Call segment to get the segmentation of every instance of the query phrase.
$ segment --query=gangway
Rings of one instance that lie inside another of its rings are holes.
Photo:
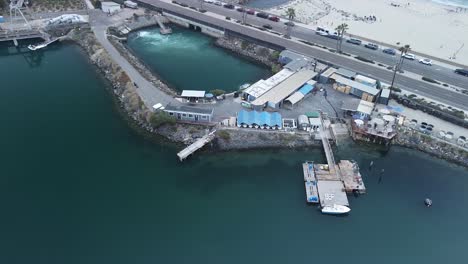
[[[179,158],[181,162],[196,151],[200,149],[208,143],[212,141],[214,139],[216,130],[215,130],[199,139],[178,153],[176,154]]]

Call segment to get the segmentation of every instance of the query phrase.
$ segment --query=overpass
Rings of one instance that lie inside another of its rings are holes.
[[[253,39],[260,44],[278,49],[288,49],[315,58],[324,63],[350,69],[364,74],[370,77],[378,79],[384,82],[391,83],[393,72],[384,68],[364,63],[348,57],[334,53],[324,49],[293,40],[284,38],[281,36],[252,27],[241,25],[231,20],[226,20],[224,16],[208,12],[204,13],[188,8],[173,4],[168,0],[136,0],[142,6],[184,18],[212,28],[224,31],[226,35],[235,34],[236,36],[243,37],[249,40]],[[396,83],[400,88],[457,108],[468,110],[468,96],[460,93],[402,75],[398,75]]]

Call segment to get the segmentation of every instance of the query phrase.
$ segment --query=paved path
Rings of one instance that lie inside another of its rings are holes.
[[[109,25],[101,16],[98,11],[90,13],[91,17],[90,22],[92,26],[91,27],[97,39],[115,62],[125,71],[133,82],[137,84],[138,88],[136,90],[139,95],[147,107],[151,109],[154,104],[160,103],[164,105],[170,103],[177,104],[177,101],[172,96],[168,95],[161,90],[155,87],[152,83],[147,80],[126,60],[110,42],[107,38],[106,31]]]

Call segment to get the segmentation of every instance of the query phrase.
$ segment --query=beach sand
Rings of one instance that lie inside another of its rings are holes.
[[[457,10],[457,7],[439,4],[433,2],[429,0],[415,0],[411,1],[395,0],[295,0],[283,5],[268,10],[273,13],[284,16],[286,8],[293,7],[296,11],[296,19],[314,29],[319,26],[334,30],[338,24],[345,23],[349,25],[348,33],[370,39],[394,45],[402,45],[409,44],[414,51],[463,64],[468,66],[468,10]],[[365,20],[366,16],[376,16],[376,21]]]

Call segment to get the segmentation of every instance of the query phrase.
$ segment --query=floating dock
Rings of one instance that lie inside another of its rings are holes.
[[[325,124],[321,115],[321,126],[320,135],[328,164],[315,164],[309,161],[303,162],[303,169],[307,202],[312,203],[320,203],[320,207],[340,205],[349,207],[349,202],[347,197],[347,193],[365,193],[366,191],[357,163],[349,160],[341,160],[337,165],[335,161],[329,138],[330,132],[329,128],[330,124]]]
[[[196,141],[178,153],[177,156],[179,157],[180,161],[182,161],[192,154],[196,151],[200,149],[208,143],[212,141],[214,139],[216,130],[213,131],[201,138]]]
[[[313,167],[313,162],[306,162],[304,163],[303,164],[303,169],[306,194],[307,199],[306,199],[308,203],[319,203],[319,199],[317,187],[317,181],[315,177],[315,173]]]

